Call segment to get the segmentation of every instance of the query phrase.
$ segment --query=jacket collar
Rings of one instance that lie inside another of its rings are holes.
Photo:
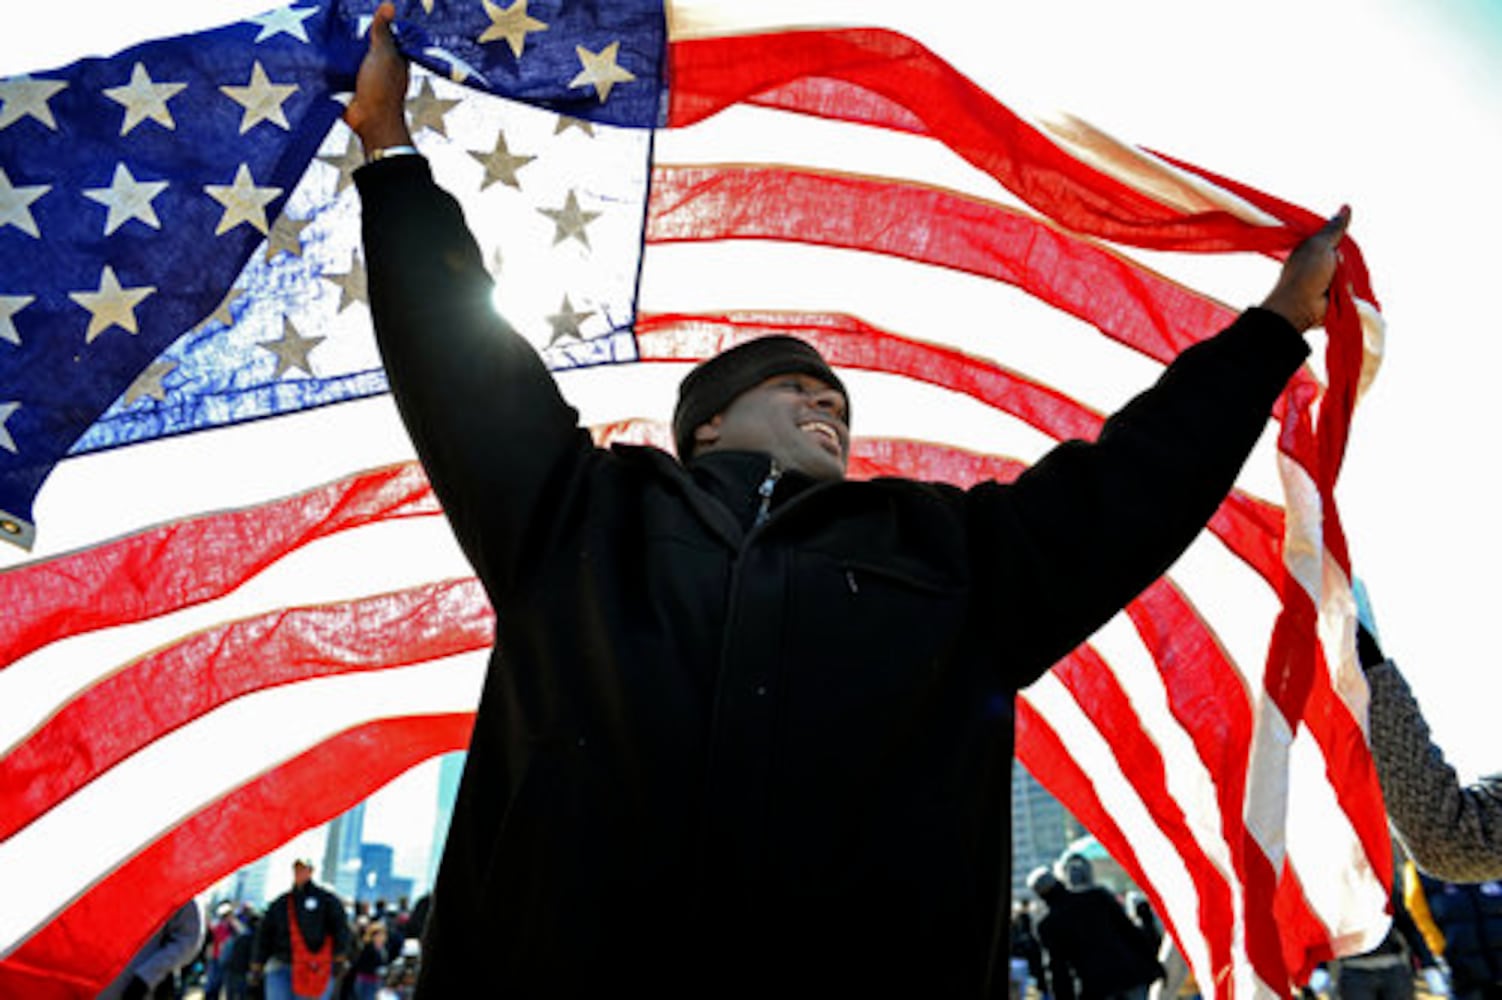
[[[658,448],[617,443],[611,446],[613,452],[631,463],[648,468],[684,497],[695,514],[731,548],[740,548],[751,529],[760,501],[758,490],[771,471],[771,458],[766,454],[750,452],[719,452],[696,459],[686,468],[670,455]],[[789,471],[779,477],[773,497],[773,510],[793,496],[820,484],[803,474]]]
[[[611,452],[629,464],[645,469],[663,481],[665,485],[682,495],[695,515],[715,534],[732,549],[738,549],[744,539],[745,533],[728,508],[696,484],[692,476],[674,457],[658,448],[650,446],[616,443],[611,445]]]

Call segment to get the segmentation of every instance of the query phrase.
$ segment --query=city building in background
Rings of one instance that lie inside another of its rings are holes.
[[[435,883],[439,862],[441,858],[453,812],[460,779],[467,754],[461,751],[444,755],[439,762],[437,804],[431,848],[426,875],[426,887],[430,889]]]
[[[218,894],[218,898],[227,898],[235,904],[248,903],[259,908],[264,905],[267,895],[267,881],[270,858],[264,857],[236,872],[227,880],[228,886],[224,891]]]
[[[1085,834],[1084,828],[1022,765],[1014,760],[1012,774],[1012,896],[1015,901],[1028,898],[1027,875],[1036,868],[1053,865],[1065,852],[1067,847]]]
[[[411,903],[414,879],[393,874],[394,849],[390,845],[366,843],[360,847],[360,868],[358,886],[350,898],[363,902],[383,901],[393,904],[401,899]]]
[[[327,837],[321,869],[315,875],[316,879],[329,888],[342,899],[354,899],[361,875],[363,834],[365,803],[361,802],[345,813],[331,820],[327,826]]]

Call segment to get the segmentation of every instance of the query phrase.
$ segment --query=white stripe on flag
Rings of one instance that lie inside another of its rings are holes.
[[[139,658],[171,642],[215,625],[296,606],[334,603],[405,588],[417,581],[472,576],[442,517],[419,517],[365,526],[310,543],[278,561],[226,597],[134,623],[77,635],[49,644],[0,671],[0,702],[8,707],[0,719],[0,746],[8,749],[40,725],[65,702]]]
[[[1288,860],[1304,888],[1305,897],[1329,931],[1332,942],[1340,954],[1360,954],[1381,944],[1387,926],[1373,926],[1366,915],[1386,908],[1390,896],[1381,876],[1374,872],[1347,817],[1325,775],[1326,760],[1306,728],[1295,737],[1290,748],[1288,834]]]
[[[211,714],[165,736],[105,774],[6,842],[0,857],[0,879],[13,897],[0,914],[0,954],[4,953],[122,861],[181,820],[226,792],[350,727],[373,719],[470,711],[477,701],[486,661],[485,653],[473,653],[403,668],[352,676],[329,677],[271,689],[232,701]],[[284,719],[299,719],[296,727],[278,723]],[[207,759],[213,767],[196,766]]]

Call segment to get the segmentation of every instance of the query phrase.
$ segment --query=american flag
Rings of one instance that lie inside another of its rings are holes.
[[[91,996],[182,899],[353,804],[415,763],[465,745],[494,619],[446,529],[391,407],[370,332],[351,173],[362,157],[338,115],[360,57],[370,2],[301,2],[224,28],[0,82],[0,531],[19,544],[0,577],[0,885],[0,994]],[[744,338],[775,331],[807,337],[838,367],[861,405],[851,474],[1008,480],[1060,438],[1085,437],[1186,345],[1213,333],[1270,286],[1278,257],[1319,222],[1311,213],[1196,167],[1113,140],[1076,118],[1034,123],[945,60],[974,4],[836,6],[413,0],[398,7],[401,44],[418,62],[407,109],[418,145],[462,204],[497,276],[501,309],[538,347],[599,439],[666,443],[673,388],[690,364]],[[1171,928],[1207,996],[1285,995],[1319,960],[1373,945],[1386,927],[1389,842],[1364,738],[1363,688],[1353,659],[1350,567],[1332,494],[1354,402],[1382,323],[1357,250],[1348,240],[1323,353],[1295,378],[1240,484],[1201,539],[1168,575],[1018,700],[1018,755],[1129,871]]]

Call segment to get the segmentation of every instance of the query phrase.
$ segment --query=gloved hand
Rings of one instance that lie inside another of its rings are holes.
[[[139,976],[133,976],[124,989],[122,996],[123,1000],[146,1000],[150,993],[150,986]]]
[[[1443,970],[1435,966],[1431,966],[1421,969],[1428,993],[1438,997],[1448,997],[1450,993],[1449,983]]]

